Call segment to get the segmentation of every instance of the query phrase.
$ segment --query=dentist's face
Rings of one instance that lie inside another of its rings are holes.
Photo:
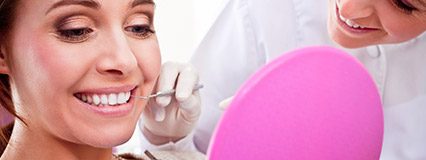
[[[74,143],[99,147],[110,147],[123,143],[130,138],[140,114],[147,102],[134,99],[130,95],[146,95],[150,93],[154,85],[160,69],[160,53],[156,37],[153,31],[153,22],[154,6],[151,0],[35,0],[24,0],[19,3],[14,24],[7,45],[7,54],[14,97],[14,103],[19,113],[28,124],[28,128],[48,139],[58,139]]]
[[[329,15],[328,26],[329,34],[334,41],[347,48],[355,48],[378,44],[397,43],[409,40],[417,36],[426,30],[426,0],[329,0]]]

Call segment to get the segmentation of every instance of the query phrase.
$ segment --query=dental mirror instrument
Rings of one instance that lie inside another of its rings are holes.
[[[148,99],[156,97],[168,96],[173,94],[177,91],[174,89],[170,89],[172,90],[164,91],[160,91],[156,93],[146,96],[133,96],[132,94],[132,97],[143,99]],[[201,84],[197,84],[193,89],[193,91],[197,91],[202,88],[205,87]]]

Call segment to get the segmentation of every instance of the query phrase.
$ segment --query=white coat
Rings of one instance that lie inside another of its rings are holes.
[[[214,129],[222,113],[217,104],[222,100],[233,95],[244,81],[261,66],[283,53],[301,47],[311,45],[327,45],[336,46],[328,36],[326,25],[328,13],[328,0],[230,0],[213,25],[201,43],[192,59],[192,63],[199,69],[201,80],[205,87],[201,92],[202,100],[202,115],[195,132],[194,142],[198,149],[205,152]],[[385,124],[385,133],[381,159],[390,160],[426,159],[426,34],[404,43],[388,45],[379,45],[351,50],[345,50],[357,57],[367,68],[375,80],[382,96],[384,106]]]

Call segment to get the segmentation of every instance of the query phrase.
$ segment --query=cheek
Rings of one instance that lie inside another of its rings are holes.
[[[35,121],[44,121],[41,119],[57,118],[57,109],[53,109],[45,106],[57,106],[62,98],[61,98],[56,95],[62,89],[63,82],[58,79],[64,78],[57,74],[62,72],[61,71],[63,59],[59,59],[51,54],[58,52],[47,40],[36,36],[27,36],[23,37],[17,37],[12,48],[14,49],[12,54],[12,66],[14,85],[16,88],[17,96],[19,97],[15,103],[21,103],[23,107],[19,109],[27,119],[32,119]],[[30,108],[24,107],[26,106],[33,106]],[[57,97],[53,99],[52,97]]]
[[[151,93],[154,88],[158,76],[160,72],[161,64],[161,59],[159,47],[157,42],[148,44],[137,44],[135,50],[136,51],[140,51],[136,53],[137,63],[138,61],[138,66],[142,71],[143,76],[143,80],[141,83],[142,86],[140,94],[143,95],[147,95]],[[137,120],[139,116],[140,113],[142,112],[147,101],[141,100],[136,102],[136,106],[144,106],[139,108],[138,109],[137,111],[138,115],[135,119]]]
[[[140,43],[137,49],[141,53],[137,53],[137,58],[138,64],[141,69],[143,73],[145,83],[147,83],[155,81],[158,76],[160,72],[161,64],[161,59],[160,50],[157,41],[152,41],[152,42],[141,45]]]
[[[395,43],[400,42],[406,41],[412,39],[416,37],[422,33],[426,30],[426,21],[423,19],[426,19],[426,16],[423,16],[422,18],[410,16],[403,15],[396,13],[393,14],[384,16],[383,15],[381,21],[384,29],[388,36],[388,41]]]
[[[394,29],[390,30],[391,42],[403,42],[412,39],[416,37],[422,33],[424,32],[425,28],[421,28],[417,26],[413,26],[411,27],[392,28]]]
[[[35,56],[34,60],[40,70],[40,71],[44,73],[45,77],[44,81],[50,84],[54,84],[58,87],[62,86],[63,87],[68,87],[79,77],[80,69],[84,68],[85,63],[83,58],[75,56],[78,52],[70,53],[74,49],[67,47],[61,46],[56,43],[55,44],[43,43],[39,42],[41,43],[37,43],[36,47],[34,48]]]
[[[21,66],[21,73],[23,73],[21,79],[22,83],[16,85],[18,86],[23,84],[26,88],[20,91],[29,105],[39,106],[38,109],[44,115],[53,119],[59,118],[66,108],[57,106],[64,106],[70,96],[71,97],[70,91],[86,72],[87,66],[91,62],[90,58],[84,58],[80,55],[75,53],[80,53],[81,49],[65,46],[51,38],[40,38],[34,39],[29,39],[28,48],[20,53],[23,60]]]
[[[17,83],[22,83],[16,86],[26,86],[30,88],[30,91],[34,91],[39,90],[40,87],[47,89],[46,84],[47,83],[51,84],[48,86],[54,86],[54,81],[52,81],[55,76],[55,73],[59,73],[61,71],[54,71],[59,69],[58,65],[59,65],[62,60],[56,58],[53,53],[58,52],[46,39],[40,38],[37,36],[29,36],[21,37],[17,36],[13,48],[14,49],[12,59],[13,76],[16,78]]]

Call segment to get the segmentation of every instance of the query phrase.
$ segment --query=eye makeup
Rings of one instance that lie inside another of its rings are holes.
[[[135,15],[130,16],[127,21],[129,21],[125,24],[124,29],[125,31],[130,34],[134,37],[140,39],[144,39],[148,38],[153,34],[155,34],[155,32],[152,28],[152,21],[150,17],[145,14],[141,13],[135,13]]]
[[[63,41],[73,43],[77,43],[82,42],[86,40],[91,36],[94,31],[94,26],[90,19],[84,16],[79,15],[76,15],[72,16],[68,16],[59,20],[56,24],[55,27],[56,33],[58,38]]]
[[[410,3],[406,0],[392,0],[392,3],[399,9],[403,10],[405,13],[410,14],[414,11],[418,9],[415,7]]]

